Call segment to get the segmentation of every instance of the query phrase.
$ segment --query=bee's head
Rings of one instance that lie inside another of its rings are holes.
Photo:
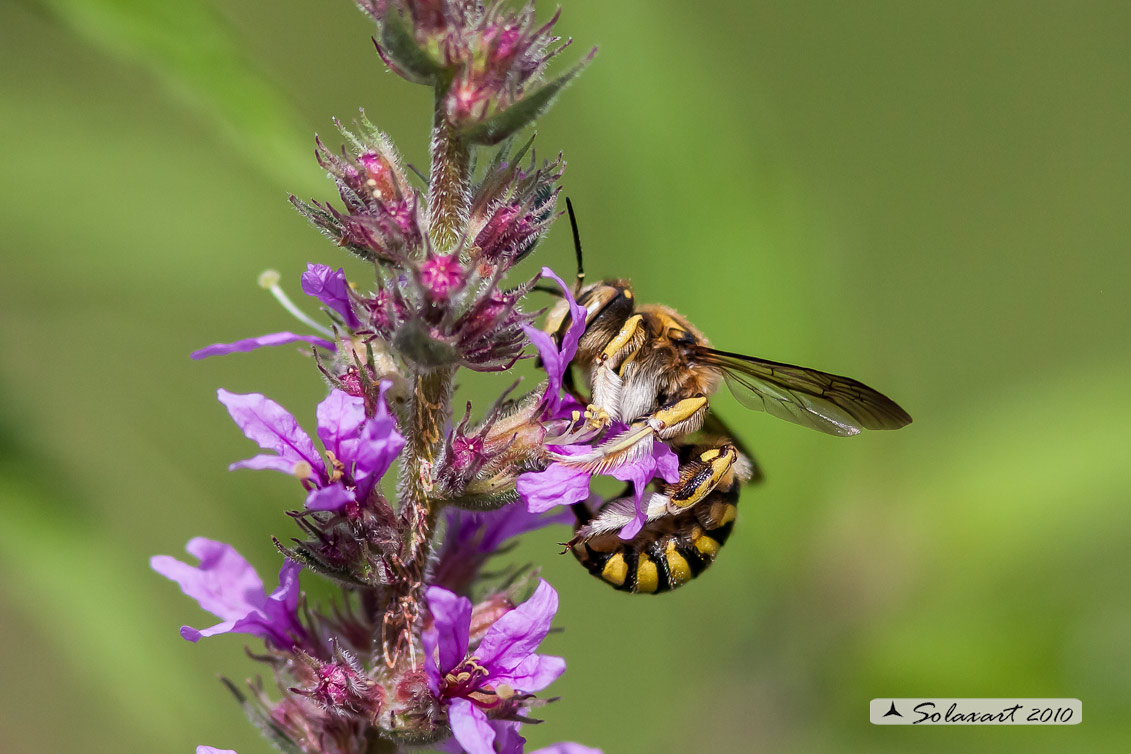
[[[581,341],[578,355],[583,361],[591,357],[590,351],[595,348],[598,353],[619,330],[635,309],[635,300],[630,283],[625,280],[607,280],[584,287],[577,296],[577,301],[586,311],[586,330]],[[550,311],[545,329],[552,334],[558,344],[571,323],[567,303],[563,299]]]
[[[607,321],[616,320],[617,328],[631,315],[635,308],[635,302],[631,284],[626,280],[617,279],[604,281],[584,287],[577,298],[579,304],[585,307],[587,312],[586,319],[587,326],[593,326],[597,323],[603,324]]]

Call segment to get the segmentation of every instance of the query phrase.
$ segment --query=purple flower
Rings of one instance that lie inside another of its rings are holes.
[[[336,350],[336,345],[326,338],[334,336],[330,330],[315,322],[297,308],[279,285],[279,273],[273,270],[267,270],[259,276],[259,285],[268,290],[285,309],[300,321],[326,336],[322,337],[295,334],[290,332],[280,332],[234,342],[214,344],[194,352],[190,356],[195,360],[238,352],[248,352],[262,347],[280,345],[297,342],[307,342],[330,351]],[[307,276],[314,274],[316,278],[319,273],[311,273],[315,268],[330,269],[323,266],[308,265],[308,272],[303,275],[303,289],[310,295],[317,297],[336,312],[335,282],[329,281],[320,286],[308,284]],[[345,285],[344,273],[339,270],[341,277],[341,285]],[[348,312],[348,294],[346,294],[346,311]],[[346,324],[351,324],[348,316]],[[323,295],[323,288],[328,288]]]
[[[488,628],[478,646],[469,654],[472,602],[441,587],[433,586],[425,592],[433,624],[422,634],[427,680],[432,693],[448,703],[448,716],[455,739],[467,754],[495,754],[496,731],[484,710],[511,711],[519,696],[541,691],[565,671],[565,661],[558,657],[535,654],[535,650],[547,634],[558,605],[557,594],[547,582],[542,579],[530,599],[502,616]]]
[[[568,505],[588,499],[590,479],[597,473],[608,475],[622,481],[631,481],[634,486],[636,515],[632,521],[619,532],[620,539],[631,539],[640,531],[648,515],[643,502],[647,486],[657,476],[670,483],[679,480],[678,456],[663,442],[653,436],[651,450],[634,458],[630,454],[611,464],[606,462],[594,469],[593,464],[572,464],[567,461],[554,461],[543,471],[523,473],[517,477],[516,488],[531,513],[541,513],[559,505]],[[575,456],[592,453],[594,447],[587,445],[571,445],[549,448],[561,456]],[[610,428],[613,438],[629,429],[622,424],[614,423]]]
[[[460,591],[477,577],[480,567],[507,541],[522,534],[555,524],[572,522],[574,516],[568,511],[548,515],[530,512],[525,505],[515,502],[495,511],[477,512],[451,508],[445,513],[446,523],[444,540],[432,578],[432,583]]]
[[[231,343],[216,343],[191,353],[190,357],[195,360],[238,352],[248,352],[263,347],[280,345],[297,342],[306,342],[331,351],[336,349],[335,344],[323,338],[309,335],[301,335],[289,332],[277,332],[253,338],[245,339]]]
[[[548,383],[543,398],[546,416],[554,416],[558,411],[562,403],[561,391],[564,374],[576,354],[579,341],[585,330],[586,324],[586,309],[578,304],[566,284],[548,267],[543,267],[540,277],[553,279],[561,288],[569,309],[571,323],[563,338],[559,349],[550,335],[528,325],[523,325],[523,329],[538,351],[548,378]]]
[[[238,754],[233,750],[223,749],[219,749],[209,746],[201,745],[196,748],[196,754]]]
[[[354,312],[344,271],[340,268],[336,271],[325,265],[308,263],[307,270],[301,277],[302,290],[308,295],[316,298],[343,318],[346,326],[352,330],[360,329],[361,324]]]
[[[242,468],[275,470],[298,477],[307,489],[306,506],[308,510],[339,511],[350,503],[364,504],[367,498],[404,446],[404,440],[388,410],[384,395],[393,383],[383,380],[374,417],[365,417],[365,400],[334,389],[317,407],[318,434],[331,460],[327,464],[309,436],[283,407],[260,394],[236,394],[220,389],[217,395],[243,433],[264,449],[272,452],[234,463],[229,468],[233,470]]]
[[[186,551],[200,561],[199,566],[191,566],[170,556],[153,556],[150,562],[152,569],[180,585],[184,593],[197,601],[201,607],[221,619],[221,623],[202,630],[183,625],[180,631],[182,637],[193,642],[205,637],[226,633],[243,633],[258,636],[280,649],[288,649],[307,640],[307,633],[297,619],[300,565],[289,560],[285,561],[279,575],[279,586],[270,595],[266,595],[262,581],[252,566],[231,545],[197,536],[187,544]]]

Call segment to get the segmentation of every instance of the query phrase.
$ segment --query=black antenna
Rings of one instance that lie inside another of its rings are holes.
[[[575,296],[579,294],[585,277],[583,266],[583,258],[582,247],[574,209],[570,198],[566,196],[566,203],[571,225],[577,264],[577,274],[574,293]]]

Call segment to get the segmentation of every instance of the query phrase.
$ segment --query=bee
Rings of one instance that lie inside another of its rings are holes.
[[[607,280],[582,288],[581,248],[571,205],[567,199],[578,257],[578,303],[586,309],[586,328],[571,366],[582,373],[590,394],[589,421],[624,422],[630,429],[582,454],[554,458],[562,463],[601,467],[648,451],[654,437],[675,445],[680,457],[680,480],[658,485],[645,501],[647,517],[643,529],[629,541],[617,535],[633,518],[636,506],[631,495],[611,500],[593,514],[582,502],[573,507],[579,522],[567,547],[590,572],[616,588],[635,593],[656,593],[680,587],[710,565],[729,535],[736,514],[739,486],[762,477],[750,454],[739,446],[719,419],[709,414],[709,396],[725,382],[742,406],[836,436],[852,436],[864,430],[895,430],[912,422],[910,415],[888,397],[854,379],[714,348],[693,324],[669,306],[638,305],[628,280]],[[571,323],[564,300],[551,310],[545,329],[559,341]],[[690,440],[709,421],[706,439]],[[578,394],[570,372],[567,387]]]

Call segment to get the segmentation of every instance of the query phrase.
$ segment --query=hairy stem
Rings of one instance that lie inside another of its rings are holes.
[[[466,231],[469,211],[470,169],[470,148],[460,136],[456,127],[448,120],[444,100],[451,83],[446,80],[438,83],[435,90],[435,103],[431,143],[431,164],[429,184],[429,211],[430,237],[438,251],[446,252],[455,247]]]
[[[399,572],[387,599],[381,628],[380,641],[386,664],[390,669],[415,667],[419,662],[416,625],[421,617],[423,601],[424,576],[439,507],[430,497],[434,475],[433,465],[437,458],[444,429],[450,418],[453,368],[415,374],[409,404],[406,442],[400,461],[398,526],[403,543],[397,568]]]

